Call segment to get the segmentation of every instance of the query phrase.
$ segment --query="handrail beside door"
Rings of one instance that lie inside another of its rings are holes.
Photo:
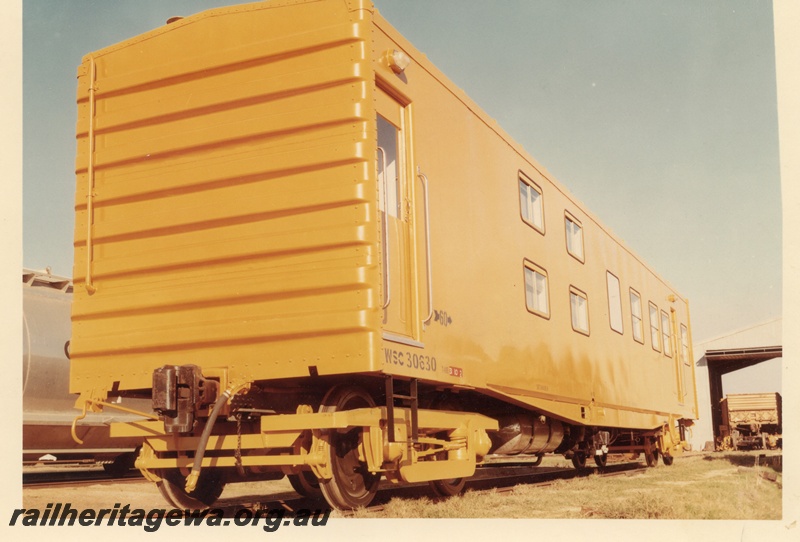
[[[93,283],[92,272],[93,249],[92,240],[93,206],[94,174],[94,148],[95,144],[94,137],[95,97],[96,64],[93,55],[90,59],[89,94],[88,158],[87,177],[87,225],[86,248],[86,273],[84,282],[86,291],[91,295],[96,292],[96,288]]]
[[[417,172],[422,183],[424,199],[425,232],[426,248],[426,271],[427,281],[428,303],[428,313],[425,319],[421,322],[426,326],[430,321],[433,315],[432,279],[431,262],[430,224],[428,179],[427,176],[421,172],[418,165]]]

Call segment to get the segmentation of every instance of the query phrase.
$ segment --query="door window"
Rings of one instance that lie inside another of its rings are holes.
[[[379,207],[382,212],[388,212],[389,216],[400,218],[400,205],[399,184],[398,180],[400,175],[398,158],[399,154],[399,129],[382,116],[378,115],[377,121],[378,129],[378,177]]]

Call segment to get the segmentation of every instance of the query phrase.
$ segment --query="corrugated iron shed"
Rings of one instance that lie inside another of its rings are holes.
[[[700,404],[700,421],[696,425],[694,443],[696,447],[712,437],[716,440],[723,422],[722,417],[721,401],[725,395],[722,384],[723,375],[776,358],[782,357],[782,318],[777,318],[726,334],[725,335],[694,344],[696,360],[698,400]],[[703,385],[703,373],[708,374],[708,387]],[[763,390],[752,390],[758,392]]]

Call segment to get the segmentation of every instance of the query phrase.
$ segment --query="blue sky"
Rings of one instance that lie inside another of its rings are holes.
[[[638,254],[691,301],[694,340],[706,339],[781,315],[781,190],[779,170],[772,3],[764,0],[673,1],[619,0],[592,2],[573,0],[460,1],[376,0],[380,12]],[[75,72],[84,54],[164,24],[167,18],[234,3],[221,0],[23,0],[23,265],[71,276],[74,190]]]

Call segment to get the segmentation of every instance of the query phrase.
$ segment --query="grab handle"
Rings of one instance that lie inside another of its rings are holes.
[[[417,169],[423,187],[424,203],[425,229],[426,251],[427,293],[428,291],[428,312],[427,317],[421,322],[425,325],[429,323],[433,315],[432,279],[431,264],[430,222],[429,203],[428,179],[426,175],[420,172],[419,166]]]
[[[85,288],[90,295],[96,292],[96,288],[93,283],[92,274],[93,249],[92,244],[93,200],[94,178],[94,145],[95,89],[96,66],[94,57],[90,57],[89,99],[88,157],[87,180],[87,218],[86,255],[86,265]]]

